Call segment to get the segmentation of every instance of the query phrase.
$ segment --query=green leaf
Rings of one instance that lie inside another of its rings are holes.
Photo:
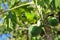
[[[51,0],[45,0],[45,3],[48,5],[53,1]]]
[[[60,9],[60,0],[55,0],[55,5],[57,9],[59,7]]]
[[[39,3],[37,4],[43,7],[44,5],[44,0],[40,0],[36,2]]]
[[[49,0],[49,5],[52,1],[53,0]]]
[[[27,19],[31,21],[32,19],[33,21],[34,15],[34,14],[26,12],[25,15]]]

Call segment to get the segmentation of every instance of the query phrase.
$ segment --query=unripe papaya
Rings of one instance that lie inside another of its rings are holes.
[[[32,26],[28,29],[31,29],[29,30],[30,32],[33,37],[38,35],[44,33],[43,29],[40,27],[36,26]]]
[[[53,26],[57,26],[58,24],[58,20],[54,17],[48,17],[48,21],[49,25]]]

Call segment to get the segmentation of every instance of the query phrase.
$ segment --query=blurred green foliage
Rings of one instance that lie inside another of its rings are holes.
[[[50,26],[51,25],[51,26],[55,26],[53,28],[57,27],[57,26],[59,27],[58,24],[60,25],[60,23],[59,23],[59,19],[58,19],[56,14],[58,14],[58,12],[60,12],[60,0],[32,0],[32,1],[27,0],[22,2],[22,3],[21,0],[0,0],[0,12],[2,14],[2,16],[0,14],[1,18],[5,19],[3,20],[3,23],[0,26],[1,29],[0,29],[0,34],[2,34],[2,33],[11,33],[13,36],[12,40],[15,40],[16,39],[16,40],[26,40],[29,39],[28,36],[31,36],[32,37],[32,40],[36,40],[37,38],[38,40],[42,40],[45,39],[45,34],[42,34],[42,33],[45,33],[44,27],[45,27],[43,23],[44,23],[41,16],[41,12],[42,12],[42,16],[45,14],[48,15],[47,20],[48,20]],[[54,40],[60,40],[60,35],[57,34],[58,33],[58,30],[56,29],[57,31],[54,30],[52,29],[54,31],[53,35],[55,35]],[[21,26],[22,28],[28,28],[30,32],[27,33],[27,30],[26,29],[21,29],[21,30],[19,29]],[[39,26],[37,26],[38,25],[37,22],[38,20],[41,20],[39,21],[40,22],[40,25]],[[54,17],[49,16],[50,14],[54,14]],[[3,11],[6,11],[7,10],[7,12],[3,13]],[[38,5],[40,8],[37,8]],[[6,9],[6,7],[9,7]],[[3,11],[1,11],[1,8]],[[42,24],[41,24],[41,21],[42,21]],[[42,34],[43,36],[40,35]],[[27,4],[28,2],[29,4]],[[20,5],[22,5],[21,7]],[[4,10],[3,8],[5,8]],[[10,10],[9,12],[8,10]],[[35,23],[36,25],[34,25]],[[33,24],[34,26],[32,26]],[[31,35],[28,35],[31,34]],[[14,8],[16,8],[14,9]],[[40,10],[41,9],[41,11]],[[28,34],[28,33],[30,33]],[[19,7],[18,7],[19,6]],[[13,10],[12,9],[13,9]],[[40,11],[40,12],[39,11]],[[43,18],[44,19],[44,18]],[[42,24],[43,24],[43,25]],[[56,32],[56,33],[55,32]],[[55,33],[55,34],[54,34]],[[58,36],[58,37],[57,37]],[[39,39],[38,39],[39,38]]]

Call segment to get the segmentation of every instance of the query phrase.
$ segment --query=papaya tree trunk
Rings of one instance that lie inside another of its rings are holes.
[[[43,21],[44,25],[45,32],[46,38],[46,40],[54,40],[51,29],[51,27],[50,27],[47,19],[48,15],[44,13],[46,12],[40,10],[40,6],[37,5],[36,7],[38,10],[39,15],[41,16],[41,20]],[[43,14],[41,13],[43,12]]]
[[[46,33],[45,32],[46,38],[46,40],[54,40],[52,33],[51,28],[48,23],[47,17],[48,16],[44,14],[43,17],[44,28]]]

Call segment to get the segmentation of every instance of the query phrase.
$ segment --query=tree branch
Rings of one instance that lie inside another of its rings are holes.
[[[27,4],[22,4],[18,6],[12,7],[14,8],[8,9],[6,10],[0,9],[0,14],[11,11],[17,8],[27,5],[34,4],[33,0],[32,2],[26,3]]]

